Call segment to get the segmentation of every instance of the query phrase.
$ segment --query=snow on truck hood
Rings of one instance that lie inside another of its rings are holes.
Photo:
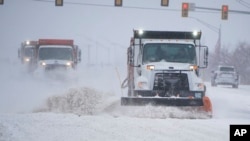
[[[153,62],[151,63],[145,64],[145,68],[147,68],[147,66],[152,65],[154,66],[154,70],[170,70],[168,69],[173,70],[186,70],[190,68],[191,64],[187,63],[181,63],[165,62]]]

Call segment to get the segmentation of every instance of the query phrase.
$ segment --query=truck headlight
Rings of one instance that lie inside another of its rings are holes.
[[[45,62],[41,62],[41,63],[42,66],[46,66],[46,63]]]
[[[189,69],[190,67],[190,70],[197,70],[198,68],[198,66],[194,65],[190,65]]]
[[[155,68],[155,66],[153,65],[148,65],[146,66],[147,70],[154,70]]]
[[[25,58],[25,61],[28,62],[30,61],[30,58]]]
[[[66,64],[67,66],[71,66],[71,62],[67,62]]]
[[[73,62],[67,62],[66,64],[66,68],[69,69],[73,68]]]

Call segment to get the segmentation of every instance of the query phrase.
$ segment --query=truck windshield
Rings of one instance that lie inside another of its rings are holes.
[[[24,56],[27,57],[32,57],[33,56],[34,48],[30,47],[26,47],[25,49],[24,47]]]
[[[185,44],[167,43],[148,43],[144,45],[143,52],[143,63],[158,62],[164,61],[167,62],[174,62],[185,63],[196,64],[196,53],[195,46],[191,44]]]
[[[72,60],[73,56],[72,58],[72,48],[66,47],[43,47],[39,49],[39,60]]]

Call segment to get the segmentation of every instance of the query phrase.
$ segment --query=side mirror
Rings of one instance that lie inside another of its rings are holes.
[[[18,49],[18,58],[22,57],[21,56],[20,53],[20,49]]]
[[[79,50],[78,55],[78,61],[81,62],[81,50]]]
[[[208,64],[208,47],[206,46],[196,46],[196,51],[198,63],[199,68],[207,68]]]

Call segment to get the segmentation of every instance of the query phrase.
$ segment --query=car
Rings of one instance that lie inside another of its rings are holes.
[[[239,84],[239,75],[234,66],[231,66],[222,65],[218,66],[216,70],[212,71],[211,80],[211,86],[216,87],[214,86],[221,85],[230,85],[234,88],[238,88]]]

